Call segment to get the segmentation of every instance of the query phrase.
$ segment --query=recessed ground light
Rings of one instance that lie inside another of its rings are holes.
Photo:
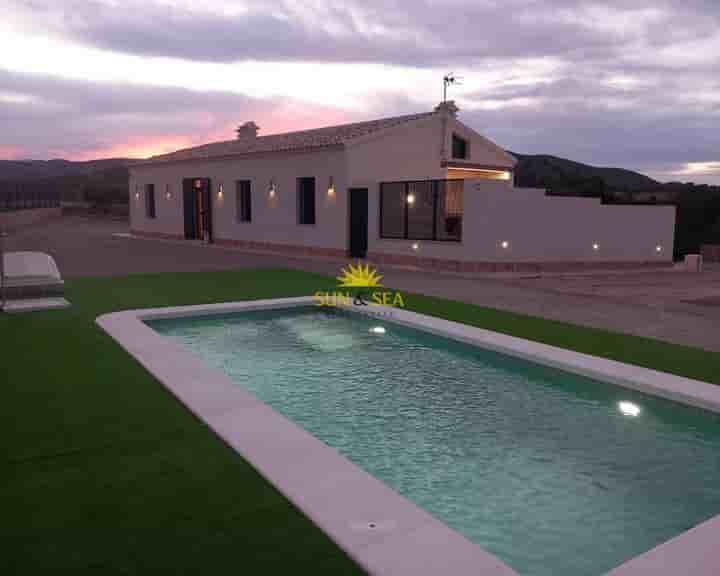
[[[371,334],[372,333],[377,334],[384,334],[386,333],[386,329],[384,327],[380,326],[376,326],[370,329]]]
[[[634,417],[638,416],[641,411],[640,407],[633,403],[625,401],[618,402],[618,407],[620,411],[623,415]]]

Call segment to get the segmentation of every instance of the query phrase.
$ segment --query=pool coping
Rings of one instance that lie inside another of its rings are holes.
[[[143,323],[148,320],[209,315],[304,306],[317,302],[313,297],[302,297],[121,311],[99,316],[95,322],[231,447],[242,456],[365,570],[376,575],[429,575],[443,572],[458,575],[516,575],[511,568],[378,480],[231,381],[221,370],[213,367]],[[720,413],[720,386],[584,354],[401,309],[378,306],[343,305],[347,309],[573,373]],[[720,534],[720,514],[626,562],[609,572],[613,576],[672,576],[690,571],[694,576],[713,576],[720,565],[720,552],[716,543]]]

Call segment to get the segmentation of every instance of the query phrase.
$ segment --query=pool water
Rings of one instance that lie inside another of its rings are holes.
[[[388,322],[338,310],[304,307],[293,309],[257,311],[231,315],[151,321],[150,326],[225,371],[233,381],[462,534],[525,575],[597,576],[720,512],[720,416],[481,349]],[[385,328],[384,334],[371,330],[378,325]]]

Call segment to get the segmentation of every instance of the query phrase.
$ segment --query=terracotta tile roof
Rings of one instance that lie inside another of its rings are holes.
[[[141,162],[160,162],[209,158],[234,155],[314,149],[342,145],[351,140],[375,132],[431,116],[434,112],[416,114],[392,117],[375,120],[286,133],[276,134],[247,139],[236,139],[211,143],[151,157]]]

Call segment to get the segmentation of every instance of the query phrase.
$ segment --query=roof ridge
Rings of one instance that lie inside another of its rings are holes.
[[[353,126],[357,126],[365,124],[381,123],[393,120],[398,120],[405,119],[409,120],[425,116],[430,116],[436,112],[424,112],[422,113],[418,113],[394,116],[390,116],[368,120],[357,121],[305,129],[268,134],[262,136],[258,136],[258,138],[264,138],[276,136],[290,135],[302,133],[348,127]]]
[[[237,155],[249,153],[288,151],[336,146],[340,146],[353,139],[419,119],[429,117],[437,113],[433,111],[393,116],[361,121],[265,135],[247,139],[235,139],[218,141],[201,144],[159,155],[154,155],[144,161],[150,162],[208,158],[229,155]]]

